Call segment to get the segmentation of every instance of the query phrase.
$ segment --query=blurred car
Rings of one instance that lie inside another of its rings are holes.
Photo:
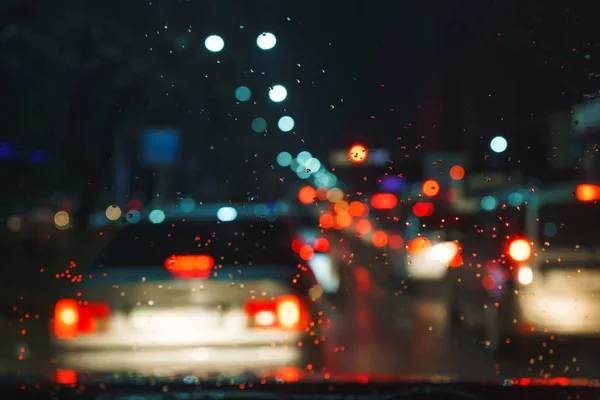
[[[528,200],[511,198],[518,191],[488,196],[481,202],[489,211],[482,210],[478,215],[478,221],[465,244],[465,263],[460,268],[450,269],[449,277],[453,284],[450,315],[453,322],[483,332],[486,345],[495,356],[510,355],[533,337],[553,337],[557,340],[584,337],[595,338],[600,330],[600,304],[594,294],[600,290],[600,239],[591,225],[600,215],[600,206],[596,201],[600,196],[600,189],[597,185],[568,183],[528,191]]]
[[[456,213],[450,214],[444,210],[435,210],[433,203],[416,203],[412,210],[407,209],[405,213],[406,222],[402,237],[405,243],[405,250],[399,259],[400,263],[397,268],[400,279],[413,283],[434,282],[443,282],[449,267],[459,265],[461,261],[461,246],[460,241],[464,227],[468,220],[461,216],[457,216]],[[428,216],[417,216],[415,208],[425,204],[433,209]]]
[[[252,373],[281,367],[318,368],[322,362],[321,343],[324,335],[322,293],[311,270],[291,249],[295,220],[289,216],[255,215],[247,206],[207,207],[209,214],[200,209],[182,215],[181,210],[141,212],[142,220],[121,229],[91,267],[81,272],[70,292],[56,302],[51,328],[52,344],[58,368],[78,372],[137,372],[147,374],[169,374],[181,372],[208,373]]]
[[[301,258],[305,258],[313,273],[317,282],[325,295],[329,296],[337,293],[340,287],[340,263],[338,258],[331,254],[331,248],[332,234],[329,232],[323,232],[319,229],[308,226],[303,226],[299,230],[292,244],[292,248]]]

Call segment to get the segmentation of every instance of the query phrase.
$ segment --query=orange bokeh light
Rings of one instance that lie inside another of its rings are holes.
[[[352,146],[349,151],[349,160],[355,163],[360,163],[364,162],[367,158],[367,150],[365,146],[357,144],[357,145]]]
[[[351,216],[357,217],[362,215],[365,209],[365,206],[360,202],[358,201],[354,201],[349,204],[348,211]]]
[[[576,197],[579,201],[585,202],[594,201],[600,199],[600,186],[595,185],[591,184],[582,184],[577,186],[575,193]]]
[[[333,216],[330,214],[324,214],[320,216],[320,227],[326,229],[333,227],[335,221]]]
[[[383,247],[387,245],[388,241],[388,236],[386,232],[382,231],[377,231],[373,233],[372,238],[372,242],[374,246],[379,247]]]
[[[348,203],[345,201],[339,201],[334,204],[334,211],[337,213],[347,212],[349,207]]]
[[[432,245],[431,241],[428,238],[424,237],[419,237],[412,239],[408,244],[408,249],[411,253],[416,254],[422,253],[424,251],[430,248]]]
[[[345,228],[351,225],[352,221],[352,217],[349,213],[345,212],[341,212],[343,213],[339,213],[336,217],[336,228],[340,229]]]
[[[304,245],[300,250],[299,254],[302,259],[306,261],[307,261],[313,258],[314,254],[314,252],[313,248],[309,245]]]
[[[463,167],[459,165],[455,165],[450,169],[449,174],[452,180],[461,180],[463,179],[465,175],[465,171]]]
[[[306,186],[299,190],[298,197],[299,201],[304,204],[309,204],[313,202],[313,201],[317,196],[317,191],[313,188],[310,186]]]
[[[439,192],[440,188],[438,183],[434,180],[428,180],[423,183],[422,190],[424,195],[428,197],[432,197],[436,196]]]
[[[366,219],[362,219],[358,221],[357,222],[355,228],[359,234],[366,234],[370,232],[372,227],[370,222]]]

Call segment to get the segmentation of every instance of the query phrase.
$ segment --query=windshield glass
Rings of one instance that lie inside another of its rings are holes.
[[[543,206],[540,211],[539,224],[539,234],[541,239],[545,242],[549,242],[550,246],[557,247],[593,246],[600,247],[600,234],[593,227],[593,221],[600,217],[600,205],[593,203],[583,203],[552,204]]]
[[[406,0],[370,1],[216,0],[0,0],[0,375],[39,376],[82,388],[84,379],[96,381],[165,377],[201,385],[205,380],[258,388],[260,382],[328,382],[336,394],[341,381],[451,381],[526,385],[537,377],[550,383],[597,382],[600,372],[600,252],[599,216],[600,180],[600,33],[596,1]]]

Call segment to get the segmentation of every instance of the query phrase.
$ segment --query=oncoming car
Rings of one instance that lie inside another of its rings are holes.
[[[56,302],[51,331],[53,348],[59,368],[79,373],[106,372],[137,372],[146,374],[199,373],[259,373],[283,367],[317,369],[323,361],[319,343],[323,341],[325,319],[320,301],[321,292],[312,273],[293,252],[290,245],[294,232],[293,219],[285,218],[243,217],[240,210],[236,220],[225,222],[205,217],[169,218],[168,210],[162,223],[140,222],[123,228],[102,252],[92,266],[81,273],[81,281],[73,283],[71,291]]]
[[[484,333],[485,342],[495,356],[510,355],[534,338],[552,337],[556,341],[580,338],[592,338],[600,332],[600,304],[594,294],[600,289],[600,238],[590,224],[600,216],[600,207],[596,201],[600,196],[600,187],[592,184],[580,185],[569,183],[531,191],[528,201],[521,206],[512,206],[498,196],[499,207],[492,211],[479,213],[479,222],[471,231],[471,240],[465,245],[473,255],[462,267],[451,270],[450,276],[454,288],[451,303],[451,317],[455,323],[478,329]]]

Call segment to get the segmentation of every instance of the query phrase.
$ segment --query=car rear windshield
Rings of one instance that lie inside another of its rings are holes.
[[[600,220],[600,204],[592,203],[569,203],[565,204],[551,204],[543,206],[540,211],[539,220],[539,234],[541,239],[546,242],[549,242],[551,246],[596,246],[600,247],[600,234],[597,229],[596,222]]]
[[[280,220],[273,222],[262,220],[251,221],[223,223],[212,222],[208,223],[181,222],[158,224],[139,224],[123,229],[101,254],[96,265],[100,267],[136,267],[162,265],[168,256],[175,255],[208,255],[214,258],[216,264],[290,265],[295,266],[300,261],[291,248],[294,227]]]
[[[486,260],[490,260],[499,257],[506,252],[506,247],[512,238],[524,236],[525,232],[525,207],[500,207],[492,211],[481,211],[476,214],[466,230],[464,232],[464,239],[462,242],[465,250],[463,254],[477,254],[477,259]]]

